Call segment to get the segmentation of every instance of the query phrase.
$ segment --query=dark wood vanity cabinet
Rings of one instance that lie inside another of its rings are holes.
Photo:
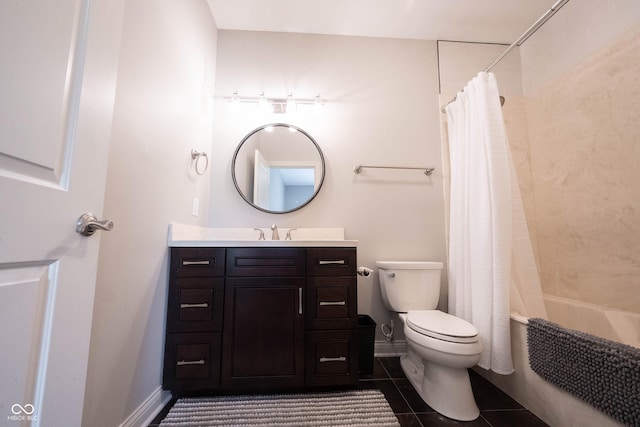
[[[305,284],[305,248],[228,248],[227,253],[227,273],[225,291],[225,308],[222,381],[222,388],[294,388],[304,386],[304,312],[302,302]]]
[[[250,248],[172,248],[163,387],[177,392],[203,390],[297,389],[306,387],[346,385],[355,383],[358,371],[356,257],[356,248],[301,248],[254,247]]]
[[[211,389],[220,387],[220,375],[224,292],[225,250],[216,248],[171,248],[171,256],[163,378],[163,388],[178,391],[190,391]]]
[[[305,358],[306,362],[305,383],[310,386],[347,385],[357,381],[358,366],[357,329],[357,305],[356,248],[307,248],[307,268],[305,330]]]

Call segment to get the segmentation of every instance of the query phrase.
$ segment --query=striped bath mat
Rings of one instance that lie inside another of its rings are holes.
[[[399,427],[399,423],[382,393],[377,390],[355,390],[342,392],[266,395],[221,396],[194,398],[182,398],[177,401],[160,425],[162,427],[246,426],[395,426]]]

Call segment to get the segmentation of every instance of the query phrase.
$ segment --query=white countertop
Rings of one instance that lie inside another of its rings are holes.
[[[267,240],[258,240],[260,232],[252,228],[208,228],[179,224],[169,224],[168,247],[175,247],[357,247],[358,240],[344,240],[344,228],[298,228],[291,231],[292,240],[284,240],[289,228],[284,227],[278,230],[281,240],[270,240],[271,232],[270,228],[261,228]]]

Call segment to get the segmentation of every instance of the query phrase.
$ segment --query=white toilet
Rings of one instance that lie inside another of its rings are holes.
[[[459,421],[470,421],[479,417],[479,410],[474,399],[467,370],[478,362],[482,348],[476,327],[466,321],[435,309],[439,299],[442,262],[378,261],[379,279],[383,300],[388,309],[398,313],[404,325],[403,329],[407,342],[407,355],[401,357],[400,362],[404,372],[424,401],[436,411],[445,416]]]

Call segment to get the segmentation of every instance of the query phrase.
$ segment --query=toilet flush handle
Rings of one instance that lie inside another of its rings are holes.
[[[383,272],[388,275],[390,277],[394,278],[396,276],[395,272],[391,272],[385,271]]]

